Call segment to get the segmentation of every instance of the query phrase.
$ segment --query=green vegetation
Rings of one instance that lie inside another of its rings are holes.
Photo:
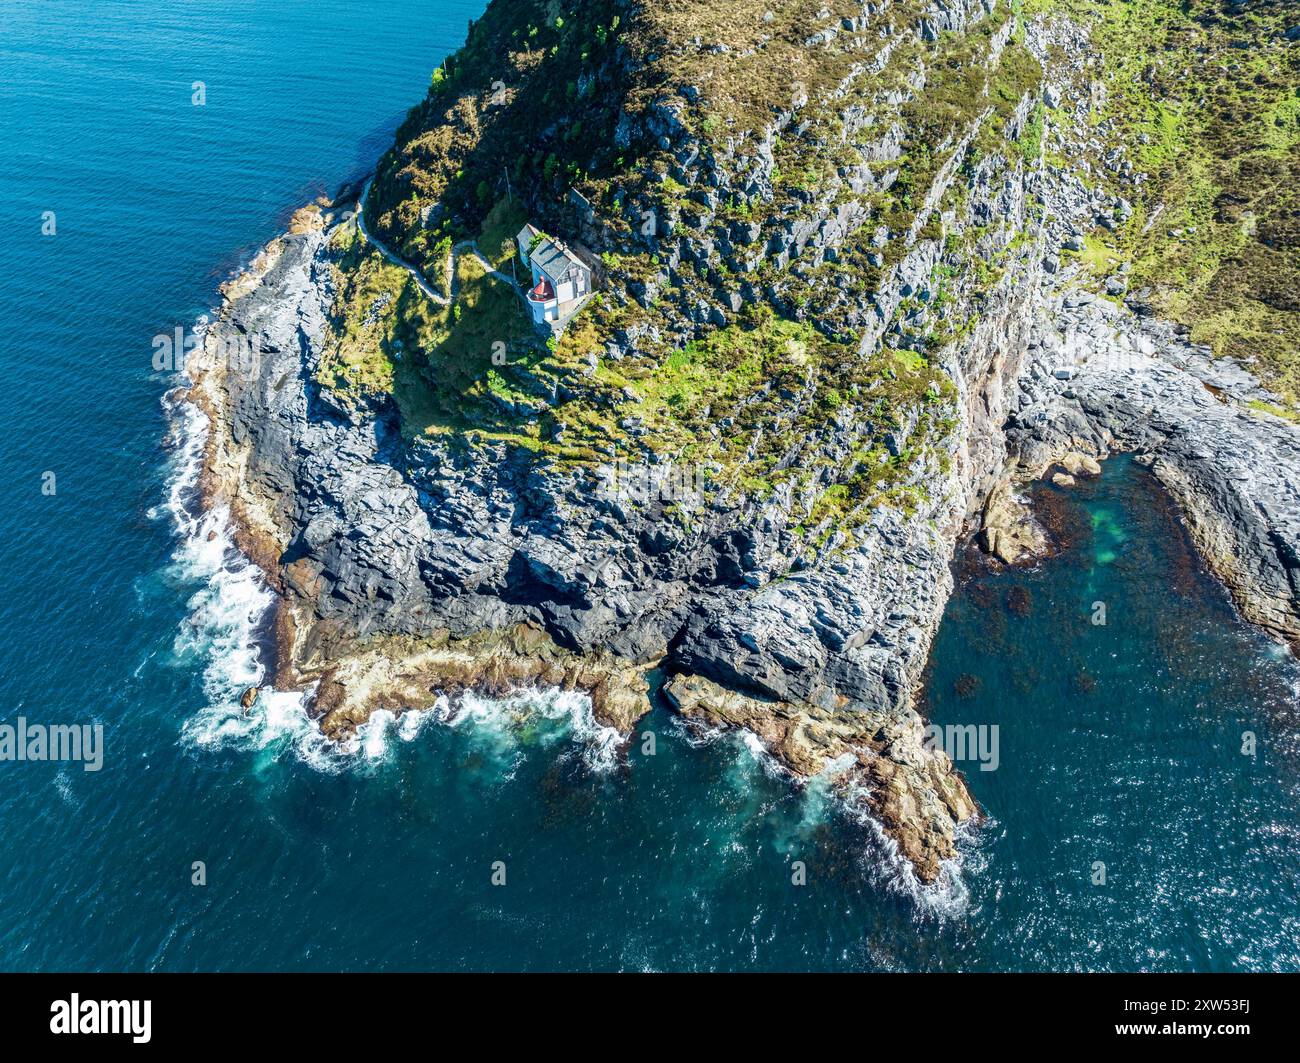
[[[518,255],[516,237],[528,220],[528,212],[517,199],[503,199],[492,208],[484,219],[477,243],[484,257],[496,268],[508,274],[510,270],[510,259]]]
[[[825,48],[808,45],[809,26],[835,26],[862,13],[861,3],[836,0],[770,6],[761,0],[665,0],[628,15],[619,0],[583,4],[494,0],[462,50],[438,69],[425,101],[413,109],[379,168],[367,215],[376,232],[440,286],[453,248],[473,239],[490,263],[508,273],[516,233],[527,219],[572,241],[584,197],[600,220],[607,287],[555,345],[538,343],[515,296],[465,254],[457,255],[453,307],[434,306],[379,257],[348,249],[333,330],[339,341],[321,376],[331,388],[394,394],[408,436],[454,431],[459,438],[504,440],[549,463],[582,465],[646,451],[710,467],[713,486],[761,496],[788,482],[810,511],[805,530],[818,545],[884,501],[910,509],[921,500],[913,484],[923,457],[947,465],[947,438],[956,424],[954,387],[929,353],[955,331],[940,288],[929,310],[949,332],[921,330],[924,307],[910,304],[901,349],[859,353],[859,327],[843,313],[868,304],[912,240],[942,241],[945,233],[936,210],[918,218],[931,186],[964,140],[978,131],[980,150],[1012,152],[1003,132],[1041,77],[1036,63],[1017,39],[1001,46],[1009,11],[1002,7],[963,34],[922,41],[911,30],[926,8],[922,0],[901,0],[874,17],[870,35],[847,35]],[[845,203],[852,196],[841,177],[861,164],[856,143],[902,130],[901,156],[878,164],[893,186],[870,197],[870,220],[824,262],[777,263],[752,237],[754,263],[743,271],[715,252],[707,262],[682,262],[665,287],[659,252],[639,232],[644,211],[673,224],[700,216],[701,197],[654,131],[666,119],[693,133],[706,160],[729,141],[746,157],[781,110],[796,116],[773,143],[772,195],[732,194],[711,219],[716,232],[733,222],[756,226]],[[743,284],[780,293],[774,303],[751,298],[692,343],[674,343],[662,317],[689,305],[721,306],[718,291]],[[846,129],[841,86],[855,79],[873,110],[862,128]],[[890,39],[883,70],[862,74],[863,44]],[[851,454],[815,457],[832,435],[857,440]],[[605,357],[611,336],[641,337],[615,361]],[[511,351],[503,364],[490,358],[498,341]],[[656,286],[636,300],[625,297],[643,284]],[[915,100],[912,85],[923,73],[926,87]]]
[[[1110,234],[1106,234],[1109,240],[1096,231],[1085,235],[1083,249],[1079,251],[1063,251],[1063,255],[1079,259],[1091,275],[1098,278],[1111,276],[1126,254],[1117,246],[1118,242]]]
[[[1248,404],[1251,409],[1273,415],[1294,422],[1300,423],[1300,414],[1291,409],[1286,409],[1273,404],[1254,399]]]
[[[891,52],[889,65],[872,79],[881,93],[891,90],[905,98],[902,105],[879,107],[871,127],[882,132],[893,126],[902,133],[899,158],[879,164],[879,172],[895,171],[893,184],[870,197],[872,220],[852,234],[831,260],[814,269],[796,262],[788,276],[776,280],[811,320],[816,320],[832,335],[849,336],[854,330],[849,315],[873,296],[890,269],[911,249],[913,230],[917,241],[943,242],[947,237],[939,213],[957,207],[977,162],[984,158],[1001,170],[1011,165],[1010,153],[1030,166],[1037,162],[1042,136],[1041,110],[1033,112],[1015,144],[1009,144],[1015,117],[1037,92],[1043,71],[1016,34],[999,46],[1015,13],[1002,6],[960,35],[943,33],[933,43],[906,37]],[[843,165],[837,150],[839,121],[833,110],[815,117],[828,126],[811,143],[796,140],[791,156],[829,151],[828,167]],[[945,167],[963,160],[959,179],[951,183],[937,210],[917,218]],[[897,32],[912,25],[924,9],[900,4],[891,10]],[[918,71],[925,71],[925,88],[915,95],[908,90]],[[978,264],[971,241],[954,250],[954,258],[965,254]],[[882,225],[889,237],[883,248],[877,244],[876,233]],[[790,172],[809,163],[792,160],[783,164]]]
[[[385,392],[393,389],[394,343],[398,304],[410,298],[408,290],[416,288],[406,271],[367,249],[354,226],[335,234],[335,249],[341,253],[337,275],[340,287],[335,306],[343,311],[332,322],[318,377],[321,383],[337,391]]]
[[[449,308],[433,304],[417,287],[407,271],[388,262],[350,227],[336,237],[338,292],[318,380],[336,394],[377,398],[391,393],[401,413],[403,430],[410,437],[432,432],[480,429],[484,434],[534,445],[540,431],[538,413],[543,405],[531,394],[532,368],[545,353],[517,296],[506,283],[488,276],[477,259],[467,253],[456,257],[455,298]]]
[[[1283,39],[1283,31],[1297,22],[1295,6],[1283,0],[1259,0],[1238,11],[1214,0],[1055,0],[1055,9],[1069,11],[1088,26],[1105,59],[1095,120],[1109,120],[1139,171],[1151,177],[1137,195],[1115,183],[1114,192],[1133,197],[1134,217],[1111,241],[1108,253],[1132,263],[1131,287],[1148,290],[1156,311],[1190,327],[1193,341],[1209,344],[1217,354],[1241,358],[1293,404],[1300,398],[1300,119],[1300,47]],[[1101,250],[1089,244],[1094,261]]]
[[[1134,201],[1129,222],[1089,233],[1078,257],[1098,279],[1130,262],[1132,286],[1218,351],[1251,360],[1292,400],[1300,389],[1297,330],[1298,48],[1278,43],[1285,5],[1261,0],[1245,13],[1225,16],[1216,0],[1014,0],[959,34],[912,32],[927,7],[921,0],[895,0],[862,35],[842,26],[863,13],[858,0],[662,0],[635,10],[616,0],[494,0],[460,52],[441,66],[379,167],[367,220],[442,291],[450,255],[456,264],[450,308],[429,302],[407,276],[348,234],[339,241],[339,295],[320,381],[341,396],[394,397],[406,434],[507,442],[541,462],[575,467],[648,453],[709,467],[714,489],[740,489],[755,497],[787,487],[802,501],[806,542],[817,547],[885,502],[908,510],[924,501],[915,485],[924,462],[946,465],[958,407],[939,352],[971,334],[989,297],[1013,284],[1031,249],[1009,219],[966,225],[975,175],[995,186],[1032,166],[1090,164],[1089,178]],[[1086,21],[1107,60],[1095,97],[1098,137],[1118,137],[1149,181],[1137,191],[1099,158],[1066,160],[1051,135],[1061,116],[1038,103],[1042,70],[1028,49],[1022,20],[1061,12]],[[527,220],[572,242],[590,231],[608,282],[557,343],[540,342],[515,292],[458,249],[472,239],[491,264],[509,275],[515,235]],[[769,236],[842,211],[849,234],[828,254],[771,253]],[[917,244],[941,251],[927,290],[911,293],[885,322],[881,288]],[[680,261],[662,231],[710,237]],[[679,126],[704,169],[732,179],[710,182],[687,170]],[[860,354],[865,321],[888,330],[889,345]],[[852,190],[868,144],[872,180]],[[809,45],[812,29],[836,31]]]
[[[636,398],[618,408],[620,422],[630,421],[646,432],[654,451],[676,453],[683,461],[712,467],[714,484],[736,486],[762,497],[782,481],[793,481],[797,491],[822,490],[818,513],[835,515],[837,526],[849,527],[878,501],[899,501],[925,448],[938,446],[955,424],[951,417],[954,389],[945,374],[919,354],[886,350],[864,358],[854,346],[829,340],[812,326],[779,318],[759,305],[744,312],[740,320],[687,345],[658,364],[601,363],[596,376],[611,390],[630,392]],[[848,403],[856,409],[861,447],[838,464],[819,461],[811,468],[790,459],[827,431],[827,421]],[[604,440],[588,437],[594,447],[627,435],[621,424],[576,422],[575,432],[604,433]],[[897,455],[890,454],[879,440],[892,431],[910,441]],[[918,409],[918,424],[909,434],[905,420]],[[556,417],[565,418],[571,412],[562,406]]]
[[[613,172],[614,128],[620,114],[596,88],[613,84],[622,35],[620,4],[615,0],[557,3],[534,0],[494,0],[478,22],[472,23],[465,46],[438,69],[425,100],[413,108],[398,131],[395,146],[380,161],[366,218],[375,231],[433,279],[437,264],[431,256],[429,209],[441,210],[434,232],[460,240],[474,237],[492,208],[510,189],[525,216],[545,214],[536,208],[561,202],[568,187],[592,172]],[[549,124],[556,123],[544,138],[538,134]]]
[[[1025,124],[1025,128],[1017,139],[1016,143],[1025,162],[1030,165],[1034,164],[1041,158],[1044,129],[1044,112],[1043,103],[1038,101]]]

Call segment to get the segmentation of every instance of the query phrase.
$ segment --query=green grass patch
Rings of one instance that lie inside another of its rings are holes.
[[[1117,250],[1132,262],[1131,288],[1147,290],[1158,313],[1191,327],[1193,337],[1221,355],[1240,359],[1292,404],[1300,393],[1300,164],[1300,49],[1283,41],[1283,32],[1295,23],[1295,6],[1273,0],[1260,0],[1237,12],[1216,0],[1055,0],[1056,7],[1084,20],[1104,55],[1104,103],[1093,119],[1108,121],[1137,167],[1150,178],[1139,191],[1115,181],[1111,190],[1134,199],[1135,216],[1118,239]]]
[[[511,258],[518,256],[517,235],[529,219],[527,210],[517,198],[503,199],[492,208],[484,219],[478,238],[478,246],[483,255],[497,269],[509,275]]]

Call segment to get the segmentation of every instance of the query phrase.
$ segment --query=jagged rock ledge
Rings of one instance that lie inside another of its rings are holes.
[[[976,107],[932,149],[948,155],[907,198],[917,209],[884,225],[877,209],[900,176],[899,106],[923,102],[928,78],[945,67],[923,63],[881,92],[870,83],[904,38],[933,43],[988,25],[975,69],[992,69],[1008,50],[1025,59],[1003,4],[965,0],[893,29],[892,5],[867,5],[840,45],[876,58],[846,67],[815,109],[798,102],[726,148],[709,150],[680,118],[701,87],[618,112],[615,142],[658,144],[675,162],[659,193],[676,188],[681,226],[640,244],[618,236],[629,217],[598,217],[580,233],[593,249],[655,267],[627,277],[631,323],[594,338],[582,364],[591,374],[729,327],[747,303],[855,340],[833,367],[844,374],[882,352],[892,360],[874,383],[919,362],[936,375],[913,406],[900,398],[887,425],[873,412],[871,381],[852,394],[830,393],[813,372],[785,375],[774,414],[756,429],[742,462],[752,462],[766,439],[773,468],[809,473],[667,506],[601,498],[590,463],[530,459],[526,448],[441,430],[406,438],[392,397],[343,395],[321,383],[324,346],[340,283],[335,236],[352,223],[349,206],[307,209],[225,293],[226,303],[191,367],[191,397],[210,417],[203,483],[206,504],[228,508],[240,544],[278,592],[276,686],[317,689],[314,709],[327,733],[343,738],[376,708],[402,709],[469,688],[500,694],[548,683],[590,692],[597,717],[627,733],[646,707],[644,672],[659,663],[674,676],[667,691],[681,714],[754,731],[793,774],[806,777],[851,759],[848,779],[924,882],[936,878],[974,804],[944,754],[924,748],[914,700],[953,580],[948,566],[961,531],[977,531],[1007,561],[1032,556],[1042,543],[1015,501],[1026,479],[1095,472],[1093,461],[1121,448],[1139,451],[1182,505],[1196,540],[1252,620],[1296,640],[1300,449],[1295,426],[1255,411],[1254,383],[1105,300],[1073,291],[1089,279],[1061,253],[1126,202],[1024,149],[1041,92],[1012,72],[1001,85],[1012,104],[995,124]],[[1042,93],[1085,155],[1092,150],[1088,41],[1064,23],[1025,26],[1026,45],[1041,62],[1053,46],[1077,76]],[[828,184],[774,198],[775,139],[810,155],[838,145]],[[635,448],[648,444],[628,386],[592,405]],[[891,462],[903,468],[888,500],[851,488]],[[618,101],[630,71],[612,58],[596,100]],[[723,191],[762,211],[746,224],[727,223]],[[588,376],[582,365],[553,379],[552,406]],[[248,340],[247,358],[236,366],[226,355],[229,341]],[[393,158],[384,187],[409,191]],[[822,38],[808,55],[834,59],[835,43]],[[651,201],[619,195],[630,218]],[[764,410],[768,380],[745,399]],[[731,149],[747,139],[757,150],[743,158]],[[840,492],[854,507],[820,506]],[[350,308],[365,320],[377,301]],[[739,286],[714,292],[718,275]]]
[[[542,688],[581,690],[591,696],[594,718],[627,734],[648,708],[645,669],[607,652],[574,653],[563,649],[539,627],[522,622],[500,629],[434,629],[417,635],[383,634],[365,637],[304,614],[303,607],[325,582],[288,558],[289,527],[297,483],[279,481],[290,469],[260,458],[275,453],[287,459],[289,439],[258,431],[268,410],[249,400],[282,397],[292,385],[295,411],[302,408],[310,386],[301,357],[319,341],[329,299],[328,272],[319,268],[328,257],[327,238],[333,226],[348,223],[352,212],[313,210],[296,214],[294,231],[272,241],[222,289],[223,305],[217,322],[187,366],[192,382],[185,396],[205,413],[210,423],[200,479],[202,505],[227,507],[236,546],[260,568],[277,595],[272,679],[278,689],[316,688],[308,708],[328,738],[345,740],[379,708],[397,712],[428,707],[440,696],[471,690],[493,697]],[[297,454],[309,454],[299,442]]]
[[[580,690],[591,696],[594,719],[627,735],[646,711],[648,688],[643,669],[606,653],[583,655],[564,652],[541,630],[524,624],[501,632],[484,632],[468,639],[454,639],[444,630],[424,639],[388,638],[374,640],[363,650],[329,665],[321,675],[310,709],[326,735],[337,740],[348,737],[378,709],[400,712],[430,707],[440,696],[455,697],[465,691],[496,697],[543,689]]]
[[[441,508],[415,488],[403,466],[407,453],[385,410],[341,411],[321,397],[312,379],[332,294],[330,234],[352,217],[347,209],[320,212],[314,224],[275,240],[245,273],[227,285],[221,313],[189,365],[190,398],[210,419],[201,480],[205,505],[227,507],[239,548],[258,564],[278,594],[273,685],[280,689],[316,689],[309,708],[327,736],[344,740],[378,708],[402,712],[466,690],[497,696],[548,686],[589,693],[595,718],[627,735],[649,707],[645,674],[671,650],[674,702],[684,714],[750,727],[797,776],[815,774],[837,756],[852,752],[856,766],[847,778],[870,794],[865,804],[926,882],[955,854],[954,828],[974,814],[974,804],[944,753],[920,748],[922,723],[910,705],[952,582],[948,568],[952,539],[936,530],[960,524],[962,493],[942,478],[927,516],[909,521],[888,507],[874,516],[862,544],[824,572],[806,571],[757,589],[715,590],[685,602],[681,585],[651,578],[642,594],[648,603],[610,635],[602,628],[573,627],[570,601],[534,581],[557,579],[556,533],[522,535],[507,522],[466,518],[503,485],[467,477]],[[430,564],[454,565],[464,582],[469,552],[476,553],[480,582],[439,594],[429,577]],[[570,544],[568,556],[587,563],[620,548],[594,528],[577,525],[588,554]],[[722,716],[724,688],[695,674],[706,670],[759,697],[730,693],[748,711]],[[237,361],[230,359],[231,340],[250,340]],[[820,761],[803,744],[819,740],[826,746]],[[568,489],[550,483],[545,489],[562,498]],[[552,566],[539,564],[544,544]]]
[[[757,736],[782,766],[804,781],[829,771],[836,790],[850,802],[860,800],[926,883],[940,876],[943,863],[956,855],[955,827],[978,817],[978,809],[948,757],[927,745],[924,723],[914,711],[899,715],[862,713],[838,714],[816,707],[767,702],[730,691],[699,676],[677,675],[666,684],[664,694],[683,717],[713,727],[745,729]]]
[[[1011,474],[1023,480],[1043,478],[1059,463],[1088,455],[1100,460],[1115,452],[1134,452],[1175,499],[1202,557],[1231,593],[1242,615],[1294,649],[1300,646],[1300,431],[1295,424],[1259,407],[1272,397],[1240,365],[1211,358],[1169,326],[1099,296],[1067,291],[1046,302],[1038,311],[1018,407],[1007,423],[1007,436],[1014,456]]]

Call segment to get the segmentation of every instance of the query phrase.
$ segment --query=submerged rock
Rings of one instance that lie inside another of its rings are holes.
[[[1030,509],[1012,494],[1010,482],[1006,480],[999,483],[989,495],[982,514],[981,546],[991,555],[1006,564],[1011,565],[1042,556],[1046,552],[1047,542]]]
[[[1006,602],[1008,610],[1014,615],[1021,618],[1027,617],[1032,613],[1033,605],[1032,595],[1026,588],[1019,586],[1011,588],[1008,592]]]
[[[1300,644],[1300,433],[1294,423],[1256,411],[1267,395],[1251,375],[1204,357],[1173,327],[1128,311],[1115,312],[1082,302],[1071,307],[1060,301],[1044,305],[1037,328],[1092,336],[1088,354],[1067,389],[1045,373],[1022,377],[1020,405],[1008,428],[1008,442],[1030,474],[1041,475],[1058,465],[1074,476],[1099,474],[1098,459],[1115,452],[1132,451],[1173,496],[1193,539],[1211,570],[1224,581],[1244,616],[1293,646]]]

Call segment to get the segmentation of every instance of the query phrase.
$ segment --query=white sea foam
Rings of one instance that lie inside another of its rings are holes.
[[[746,730],[741,732],[741,740],[744,748],[756,762],[769,774],[778,775],[784,770],[769,751],[765,743],[756,735],[750,731]]]
[[[312,691],[284,692],[264,688],[250,710],[241,709],[240,697],[249,686],[263,687],[267,673],[258,636],[268,619],[275,600],[259,569],[234,546],[228,509],[220,506],[204,511],[198,497],[199,474],[208,428],[206,417],[190,403],[168,401],[177,447],[172,457],[166,497],[160,509],[175,523],[179,544],[173,557],[175,575],[198,588],[189,600],[189,618],[177,636],[174,649],[178,662],[201,662],[206,703],[182,725],[182,743],[196,751],[235,750],[260,754],[260,767],[287,756],[320,772],[368,772],[388,761],[399,743],[410,743],[426,733],[428,723],[463,730],[508,780],[528,747],[573,742],[589,771],[607,773],[619,765],[622,738],[617,729],[596,722],[588,695],[555,689],[523,692],[497,700],[466,693],[453,700],[442,696],[431,708],[397,714],[380,709],[345,743],[329,740],[306,710]],[[924,885],[866,809],[862,797],[838,778],[852,765],[850,756],[831,762],[821,776],[804,785],[805,805],[801,829],[821,822],[835,804],[870,826],[877,843],[864,858],[865,871],[883,887],[912,896],[923,908],[949,918],[964,911],[970,897],[961,876],[962,858],[946,865],[938,884]],[[674,731],[691,745],[704,746],[725,739],[735,743],[739,762],[787,782],[791,776],[756,735],[682,721]]]
[[[516,750],[522,745],[550,746],[566,738],[579,744],[585,765],[594,772],[609,772],[618,764],[622,737],[616,728],[603,725],[595,720],[590,696],[580,692],[548,689],[524,691],[501,699],[484,698],[468,692],[441,710],[443,722],[452,727],[471,726],[479,736],[503,752]]]
[[[397,744],[416,740],[430,720],[455,728],[469,724],[479,745],[495,747],[506,770],[512,770],[524,745],[550,745],[567,738],[577,744],[585,764],[594,772],[608,772],[618,764],[621,737],[615,728],[602,726],[593,717],[591,700],[586,694],[557,690],[528,691],[500,700],[465,694],[453,703],[443,697],[431,708],[400,713],[379,710],[346,742],[334,742],[324,735],[306,709],[313,691],[285,692],[266,689],[265,647],[261,639],[276,600],[259,569],[234,545],[229,509],[220,505],[204,511],[199,500],[199,478],[208,429],[207,417],[193,404],[168,398],[166,402],[177,446],[171,458],[165,501],[154,514],[172,520],[179,540],[172,562],[175,576],[188,585],[199,585],[189,600],[189,617],[175,639],[174,654],[178,664],[193,662],[202,666],[205,703],[182,727],[182,742],[191,749],[209,751],[228,749],[264,754],[263,764],[287,755],[321,772],[369,771],[389,760]],[[263,688],[251,709],[243,710],[239,700],[248,687]]]
[[[708,724],[692,718],[674,716],[670,718],[669,726],[673,734],[693,749],[706,747],[735,734],[732,728]]]
[[[957,832],[958,857],[942,863],[939,878],[929,885],[920,881],[910,860],[904,857],[896,841],[887,835],[869,807],[867,787],[850,773],[858,758],[853,753],[846,753],[827,762],[820,773],[807,781],[804,790],[803,813],[798,828],[806,831],[824,820],[835,809],[868,829],[873,843],[862,853],[861,865],[866,875],[879,889],[910,897],[924,913],[947,919],[962,916],[969,906],[969,890],[963,877],[969,850],[974,847],[975,829],[960,825]]]
[[[945,919],[959,918],[968,910],[971,894],[963,876],[968,852],[974,848],[977,835],[973,826],[959,825],[956,834],[958,857],[941,862],[940,875],[934,883],[924,883],[917,876],[911,862],[902,853],[896,841],[887,835],[879,822],[869,811],[868,792],[861,782],[851,780],[836,789],[842,808],[855,820],[869,829],[874,843],[863,855],[862,866],[877,888],[910,897],[922,912]]]
[[[978,874],[986,864],[980,848],[981,829],[969,824],[959,825],[956,832],[958,856],[942,863],[940,877],[931,885],[919,881],[912,865],[870,811],[866,787],[846,775],[857,760],[851,752],[828,761],[818,776],[800,781],[804,801],[800,821],[777,843],[781,845],[823,823],[833,810],[839,810],[869,830],[873,841],[861,860],[864,873],[879,889],[910,897],[923,912],[945,918],[960,918],[969,907],[970,893],[963,876],[967,872]],[[789,782],[796,778],[769,750],[764,742],[752,732],[687,719],[679,721],[678,732],[684,741],[696,748],[711,746],[720,741],[732,741],[737,751],[735,767],[751,770],[756,767],[769,776]]]

